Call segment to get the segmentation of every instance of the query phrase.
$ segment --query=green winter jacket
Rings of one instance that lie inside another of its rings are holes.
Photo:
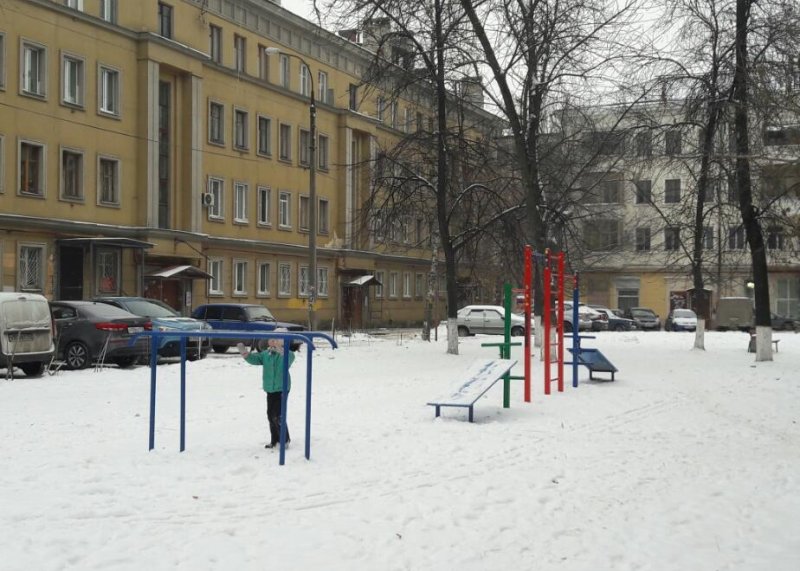
[[[279,353],[267,350],[260,352],[250,352],[245,359],[249,364],[262,366],[262,382],[263,390],[268,393],[273,393],[282,392],[283,378],[283,356]],[[290,351],[288,354],[290,368],[295,358],[294,353]],[[289,373],[287,388],[291,389],[291,376]]]

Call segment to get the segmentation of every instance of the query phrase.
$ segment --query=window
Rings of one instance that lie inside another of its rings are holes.
[[[218,64],[222,64],[222,28],[212,24],[209,29],[210,55],[211,60]]]
[[[45,190],[45,147],[40,144],[22,141],[19,145],[19,165],[18,186],[20,194],[43,197]]]
[[[281,296],[287,296],[291,295],[291,265],[287,263],[281,263],[279,266],[279,273],[278,294]]]
[[[677,251],[680,246],[680,228],[675,226],[665,228],[664,233],[664,249],[667,251]]]
[[[391,102],[390,111],[391,115],[390,116],[391,123],[391,127],[396,129],[398,126],[398,104],[395,100]]]
[[[328,267],[317,267],[317,281],[316,285],[317,291],[317,297],[326,297],[329,295],[328,278]]]
[[[243,73],[246,71],[246,39],[242,36],[234,35],[234,59],[235,71]]]
[[[424,128],[424,118],[422,113],[418,112],[417,111],[416,116],[415,129],[417,133],[422,132]]]
[[[280,81],[280,85],[288,89],[290,86],[290,64],[289,57],[284,54],[280,54],[280,75],[279,79]]]
[[[374,293],[375,291],[375,298],[379,299],[383,298],[383,285],[385,281],[384,277],[385,275],[384,271],[375,271],[375,277],[378,283],[375,286]]]
[[[0,133],[0,194],[2,194],[5,190],[5,140],[4,136]]]
[[[117,0],[100,0],[100,18],[112,24],[116,24],[117,20]]]
[[[212,195],[213,203],[208,209],[208,215],[209,219],[221,219],[224,214],[223,206],[224,194],[224,181],[219,178],[214,178],[210,177],[208,180],[208,193]]]
[[[679,156],[682,152],[682,138],[680,130],[674,129],[669,129],[665,135],[665,153],[669,156]]]
[[[70,8],[76,9],[79,10],[83,10],[83,0],[64,0],[64,5]]]
[[[325,135],[319,135],[318,140],[317,157],[318,161],[318,167],[320,170],[327,171],[329,168],[329,138]]]
[[[639,290],[631,288],[618,288],[617,293],[617,307],[624,311],[630,308],[639,306]]]
[[[318,75],[318,99],[323,102],[330,104],[332,103],[328,97],[328,73],[319,70]]]
[[[612,204],[619,203],[621,194],[620,189],[622,182],[621,180],[602,180],[599,185],[599,202],[606,204]]]
[[[636,251],[640,252],[649,251],[650,247],[651,231],[649,227],[640,227],[636,228],[635,241],[635,247]]]
[[[714,249],[714,231],[712,227],[705,226],[703,230],[702,245],[703,249],[710,250]]]
[[[257,202],[258,214],[258,225],[265,226],[271,226],[272,222],[271,217],[271,189],[268,187],[259,186],[257,190],[258,194]]]
[[[396,298],[398,294],[398,272],[390,272],[389,279],[389,298]]]
[[[300,266],[298,273],[298,297],[308,297],[309,293],[309,270],[308,266]]]
[[[97,289],[96,294],[119,294],[120,258],[120,254],[119,250],[100,249],[95,254],[95,281]]]
[[[25,41],[22,42],[21,64],[21,89],[23,94],[43,97],[46,95],[47,59],[46,48],[40,45]]]
[[[278,211],[279,219],[279,226],[282,228],[291,228],[291,219],[290,202],[291,198],[289,192],[279,192],[279,199]]]
[[[788,316],[796,318],[800,315],[800,281],[795,277],[791,278],[778,278],[776,281],[776,313],[783,316]]]
[[[212,143],[222,145],[224,144],[224,105],[210,101],[209,106],[209,141]]]
[[[349,101],[349,109],[355,111],[357,110],[358,104],[358,96],[357,94],[358,86],[354,84],[350,84],[348,89]]]
[[[158,6],[159,34],[163,37],[168,38],[172,38],[173,34],[173,8],[169,5],[159,1]]]
[[[61,197],[70,200],[83,200],[83,154],[79,152],[70,150],[62,149],[61,154]]]
[[[317,229],[320,234],[329,234],[329,203],[327,199],[320,199],[318,205],[318,224]]]
[[[634,182],[635,186],[635,204],[646,204],[651,203],[651,199],[652,185],[650,180],[640,180]]]
[[[5,86],[5,61],[6,63],[5,54],[5,43],[6,39],[4,33],[0,32],[0,89],[3,89]]]
[[[99,109],[101,113],[113,115],[119,115],[120,111],[120,71],[107,67],[101,65],[99,69]]]
[[[271,264],[268,262],[262,262],[258,264],[257,291],[257,296],[270,296],[271,267]]]
[[[310,162],[310,148],[311,140],[309,131],[304,129],[300,129],[299,134],[299,164],[305,166],[309,166]]]
[[[82,107],[84,104],[84,61],[76,56],[66,55],[62,55],[62,102],[68,104]]]
[[[116,159],[105,157],[99,157],[98,162],[98,202],[102,205],[119,205],[120,201],[120,161]]]
[[[424,280],[424,274],[418,272],[415,276],[415,299],[422,299],[425,293]]]
[[[265,156],[272,156],[271,135],[271,118],[260,116],[258,118],[258,145],[257,150],[258,154]]]
[[[222,285],[223,261],[219,259],[214,259],[208,258],[208,272],[211,276],[208,282],[208,293],[211,295],[219,295],[223,293]]]
[[[247,280],[247,262],[240,260],[234,260],[233,265],[233,295],[247,295],[247,290],[246,284]]]
[[[280,124],[279,129],[279,160],[291,161],[291,131],[292,129],[290,125]]]
[[[383,97],[378,97],[377,102],[377,116],[379,121],[383,122],[384,120],[386,103]]]
[[[267,46],[260,44],[258,46],[258,78],[264,81],[269,81],[269,54],[266,50]]]
[[[412,296],[411,286],[412,282],[411,277],[412,277],[410,272],[403,272],[403,298],[411,298]]]
[[[234,109],[234,127],[233,140],[235,149],[246,150],[249,148],[248,117],[248,112],[238,109]]]
[[[666,179],[665,182],[665,203],[676,203],[680,202],[681,196],[681,179]]]
[[[636,133],[634,139],[635,153],[637,157],[652,157],[652,133],[648,131]]]
[[[586,223],[584,227],[584,239],[588,249],[598,251],[607,251],[615,249],[619,244],[619,220],[598,219]]]
[[[300,64],[300,93],[305,96],[310,96],[311,92],[311,74],[309,68],[304,64]]]
[[[767,235],[767,247],[771,250],[783,250],[785,242],[785,234],[781,228],[777,227],[769,227]]]
[[[234,222],[246,223],[248,221],[247,214],[247,202],[248,186],[246,183],[236,182],[234,184]]]
[[[728,246],[729,250],[741,250],[745,249],[745,242],[746,244],[744,229],[740,224],[739,226],[729,227],[729,235]]]
[[[41,292],[44,288],[44,262],[45,258],[43,245],[20,245],[18,252],[18,285],[19,291],[34,291]]]
[[[298,226],[300,230],[309,231],[309,204],[310,204],[308,196],[299,196],[299,213]]]

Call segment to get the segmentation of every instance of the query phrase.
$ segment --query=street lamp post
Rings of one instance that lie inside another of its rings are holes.
[[[309,109],[309,231],[309,260],[307,293],[308,297],[308,325],[311,330],[316,330],[317,326],[314,305],[317,293],[317,224],[316,171],[317,167],[316,162],[316,106],[313,76],[311,68],[302,57],[291,53],[287,53],[276,47],[268,47],[263,50],[269,55],[281,54],[298,59],[307,71],[310,84]]]

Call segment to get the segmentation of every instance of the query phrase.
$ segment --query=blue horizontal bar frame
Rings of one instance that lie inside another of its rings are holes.
[[[185,451],[186,367],[186,342],[188,338],[234,338],[241,339],[243,332],[218,330],[210,331],[147,331],[133,335],[128,344],[133,345],[139,337],[151,337],[150,362],[151,375],[150,390],[149,450],[153,450],[155,443],[155,419],[157,364],[159,340],[164,337],[179,338],[180,344],[181,373],[180,404],[180,452]],[[310,460],[310,437],[312,378],[312,354],[315,348],[313,341],[316,337],[325,340],[335,349],[339,348],[334,339],[327,334],[319,332],[292,333],[288,332],[247,332],[247,337],[254,339],[282,339],[284,344],[284,354],[289,351],[292,341],[299,341],[307,346],[306,405],[306,417],[305,458]],[[279,464],[284,466],[285,462],[286,427],[289,367],[289,359],[284,359],[281,426]]]

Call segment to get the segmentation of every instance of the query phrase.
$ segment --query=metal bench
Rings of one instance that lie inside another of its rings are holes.
[[[594,380],[593,373],[603,372],[604,373],[611,373],[611,380],[613,383],[615,374],[618,370],[598,349],[590,348],[581,348],[577,350],[569,347],[569,351],[573,354],[573,358],[577,359],[577,364],[586,366],[589,371],[590,380]]]
[[[466,377],[465,381],[460,382],[459,386],[446,396],[429,402],[426,404],[435,407],[435,416],[439,418],[441,407],[460,407],[469,409],[469,422],[473,422],[473,409],[475,402],[493,386],[496,382],[504,377],[518,362],[514,360],[480,360],[474,362],[460,378]]]

